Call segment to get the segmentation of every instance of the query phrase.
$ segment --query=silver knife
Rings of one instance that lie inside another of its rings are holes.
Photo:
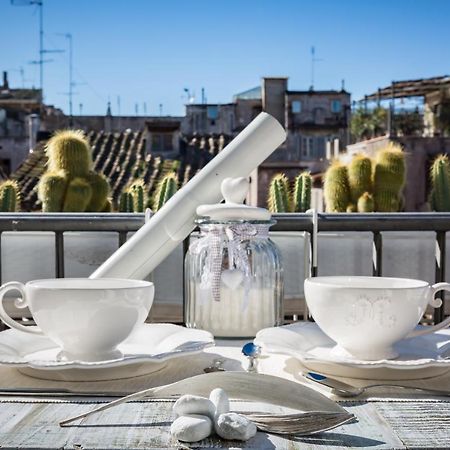
[[[67,389],[37,388],[0,388],[0,396],[16,396],[49,397],[120,397],[130,394],[127,392],[94,392],[82,391],[80,392]]]
[[[330,388],[334,394],[344,397],[354,397],[360,395],[365,392],[365,390],[376,387],[392,387],[401,389],[405,389],[421,391],[425,393],[428,393],[439,396],[450,396],[450,391],[442,390],[438,390],[405,385],[400,385],[392,383],[379,383],[373,384],[363,387],[356,387],[346,383],[315,372],[307,372],[304,376],[308,379]]]

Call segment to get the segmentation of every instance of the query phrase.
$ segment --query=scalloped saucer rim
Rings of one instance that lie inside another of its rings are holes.
[[[414,379],[424,377],[437,376],[450,370],[450,329],[444,329],[432,334],[403,340],[394,344],[400,355],[399,359],[372,361],[368,361],[346,358],[330,353],[336,343],[330,338],[313,322],[299,322],[285,326],[262,329],[257,333],[254,342],[259,345],[268,353],[275,353],[284,354],[295,358],[308,369],[338,376],[374,379]]]
[[[172,359],[201,352],[206,348],[214,346],[214,338],[212,334],[206,331],[188,328],[172,324],[143,324],[118,347],[123,353],[123,357],[117,359],[91,362],[75,361],[56,361],[56,355],[60,349],[47,337],[30,335],[11,329],[0,332],[0,365],[31,368],[42,370],[87,369],[102,369],[141,363],[149,363],[160,364]],[[157,345],[153,352],[147,349],[148,343],[154,341]],[[155,338],[160,339],[155,342]]]

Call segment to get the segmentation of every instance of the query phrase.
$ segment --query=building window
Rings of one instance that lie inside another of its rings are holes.
[[[154,152],[160,152],[169,151],[173,150],[172,139],[173,136],[172,133],[152,133],[152,138],[151,151]]]
[[[218,117],[218,107],[215,105],[211,105],[213,106],[207,106],[207,115],[208,119],[212,120],[216,120]]]
[[[291,107],[292,113],[300,113],[301,111],[301,101],[295,100],[297,101],[292,101]]]
[[[342,109],[342,105],[340,100],[332,100],[331,105],[331,112],[334,113],[340,113]]]

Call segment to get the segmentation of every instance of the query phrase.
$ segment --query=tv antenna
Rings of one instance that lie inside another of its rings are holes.
[[[57,35],[65,37],[68,41],[69,47],[68,51],[69,55],[69,79],[68,92],[62,94],[69,96],[69,115],[71,119],[73,115],[73,95],[78,94],[77,92],[74,92],[73,87],[85,84],[87,83],[78,83],[73,80],[73,37],[71,33],[57,33]]]
[[[43,11],[43,0],[11,0],[11,4],[17,6],[26,6],[37,5],[39,12],[39,59],[37,60],[30,61],[30,65],[31,64],[39,65],[40,81],[40,88],[41,92],[42,102],[44,101],[44,63],[54,61],[51,59],[44,59],[44,55],[50,53],[61,53],[65,50],[52,50],[44,49],[43,36],[44,38]]]
[[[18,68],[20,69],[12,68],[7,69],[8,72],[19,72],[21,81],[21,86],[23,90],[25,87],[25,82],[31,81],[30,79],[26,79],[25,76],[25,72],[23,67]]]
[[[323,59],[316,58],[315,55],[315,48],[313,45],[311,48],[311,83],[310,90],[314,90],[315,70],[315,63],[318,62],[323,61]]]

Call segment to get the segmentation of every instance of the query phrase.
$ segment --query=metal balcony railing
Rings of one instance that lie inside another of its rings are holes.
[[[383,275],[382,264],[383,243],[382,232],[393,231],[411,231],[420,232],[431,231],[435,233],[435,282],[445,281],[446,241],[446,234],[450,229],[450,213],[380,213],[360,214],[353,213],[349,214],[318,214],[317,226],[318,232],[371,232],[373,237],[372,256],[372,272],[375,277]],[[0,283],[1,281],[1,245],[3,232],[19,231],[28,232],[36,231],[45,232],[53,232],[55,236],[55,271],[56,277],[64,277],[64,232],[116,232],[118,236],[118,247],[126,241],[128,233],[137,231],[144,223],[144,214],[130,214],[56,213],[52,214],[30,213],[0,213]],[[305,232],[310,233],[311,250],[309,254],[308,262],[310,275],[315,276],[320,274],[320,266],[316,257],[317,241],[321,236],[315,234],[312,216],[308,214],[274,214],[277,223],[271,229],[272,231]],[[434,321],[441,321],[444,315],[444,306],[435,310]],[[188,238],[183,249],[187,252]]]

